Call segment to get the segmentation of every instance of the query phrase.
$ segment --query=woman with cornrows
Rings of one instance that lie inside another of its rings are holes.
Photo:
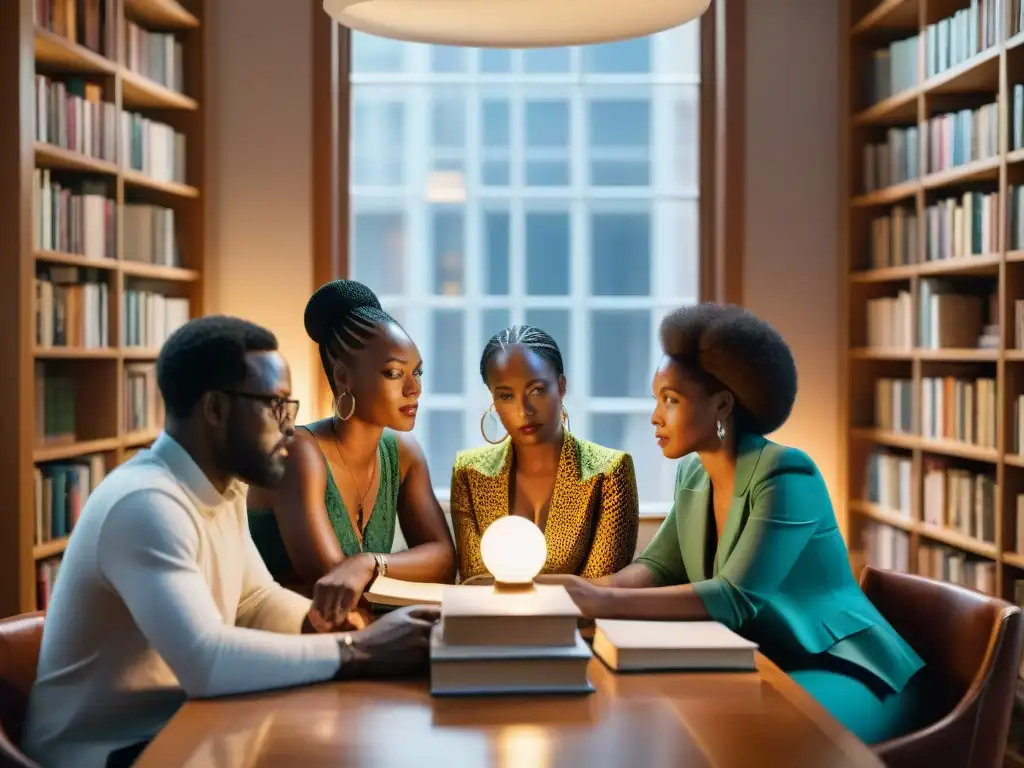
[[[308,335],[318,344],[321,360],[335,399],[334,416],[297,429],[286,463],[285,478],[274,492],[253,488],[249,495],[250,530],[258,549],[276,581],[311,594],[322,619],[340,626],[356,608],[364,589],[376,576],[386,574],[405,581],[452,582],[455,575],[455,548],[441,509],[435,497],[423,451],[412,435],[421,389],[422,362],[417,347],[402,327],[382,309],[377,297],[367,286],[352,280],[339,280],[324,285],[311,296],[303,316]],[[333,605],[319,606],[313,586],[324,577],[346,589],[330,591],[338,596]],[[396,524],[400,525],[410,549],[392,554]]]
[[[505,515],[518,515],[534,521],[545,534],[548,555],[543,572],[596,578],[609,575],[627,566],[634,556],[639,522],[638,494],[631,455],[580,439],[570,432],[568,415],[563,403],[567,385],[561,353],[552,336],[535,327],[518,325],[492,336],[483,352],[479,371],[492,396],[492,405],[482,417],[481,430],[489,445],[459,453],[453,470],[451,484],[451,511],[458,553],[460,581],[488,575],[480,555],[480,537],[491,523]],[[497,440],[488,435],[487,422],[500,422],[504,436]]]

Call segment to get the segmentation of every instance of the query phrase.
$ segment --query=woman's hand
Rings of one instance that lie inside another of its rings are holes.
[[[575,575],[550,574],[537,576],[534,581],[539,584],[554,584],[563,585],[585,618],[590,619],[599,618],[606,615],[610,594],[607,588],[598,586],[587,580]]]
[[[318,614],[318,618],[335,627],[344,626],[350,613],[356,610],[363,592],[373,577],[376,563],[375,559],[368,553],[344,559],[340,564],[317,581],[314,587],[311,614]]]

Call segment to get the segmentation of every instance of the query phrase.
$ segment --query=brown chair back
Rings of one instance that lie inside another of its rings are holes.
[[[973,768],[1002,768],[1021,657],[1024,622],[1020,608],[999,599],[955,585],[926,578],[866,567],[861,574],[861,586],[866,595],[897,631],[926,662],[924,676],[938,719],[929,727],[875,746],[875,751],[890,768],[916,768],[927,765]]]
[[[35,680],[43,629],[43,612],[35,612],[0,620],[0,767],[15,766],[19,768],[39,768],[36,764],[25,756],[18,747],[29,693]]]

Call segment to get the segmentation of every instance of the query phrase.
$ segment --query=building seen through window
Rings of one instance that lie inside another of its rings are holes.
[[[372,286],[386,308],[413,334],[425,358],[424,394],[417,426],[440,497],[445,498],[455,451],[484,443],[478,424],[491,399],[477,372],[480,354],[489,336],[512,323],[533,323],[552,334],[563,350],[569,387],[566,403],[573,431],[581,437],[632,453],[644,510],[665,512],[672,498],[673,470],[653,441],[650,380],[658,360],[657,325],[666,310],[699,299],[699,20],[648,38],[584,47],[529,50],[473,49],[405,43],[357,33],[352,34],[351,276]]]

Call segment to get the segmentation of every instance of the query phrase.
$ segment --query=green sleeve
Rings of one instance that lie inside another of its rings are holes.
[[[684,584],[689,580],[683,563],[677,524],[677,509],[679,505],[680,485],[683,468],[681,464],[676,478],[675,501],[671,510],[652,540],[635,562],[643,564],[652,572],[662,585],[673,585]]]
[[[828,495],[823,481],[815,471],[796,471],[789,467],[767,476],[752,490],[750,514],[734,550],[716,577],[695,583],[693,587],[704,604],[710,617],[732,629],[737,629],[757,615],[763,605],[773,599],[819,525],[822,509],[830,509]]]

